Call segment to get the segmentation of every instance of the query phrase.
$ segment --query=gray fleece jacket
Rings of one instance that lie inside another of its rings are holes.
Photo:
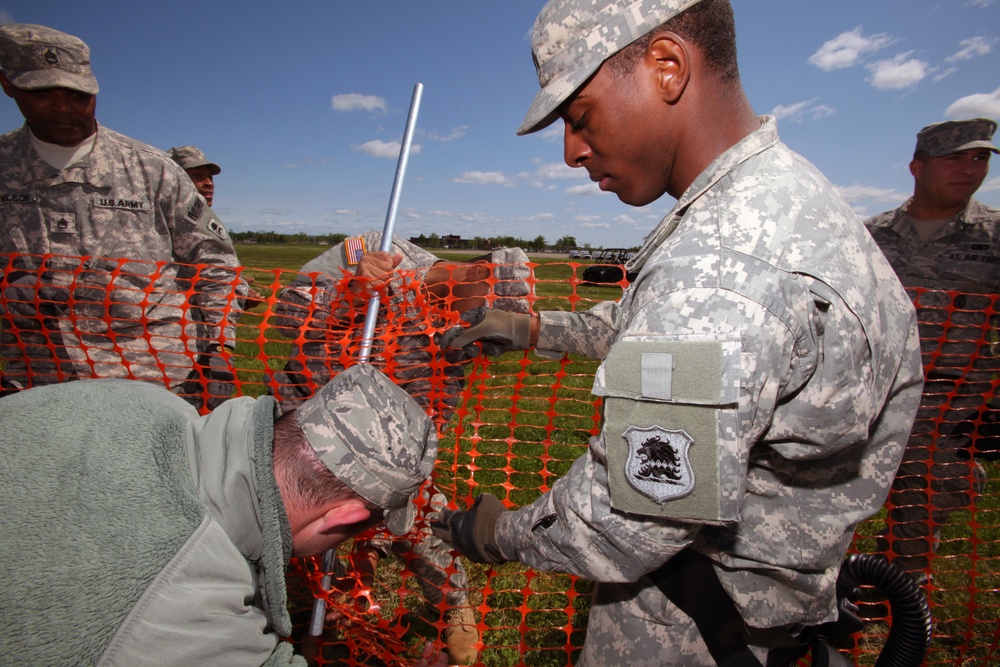
[[[5,527],[0,533],[0,617],[6,629],[0,636],[0,663],[43,665],[306,665],[280,637],[291,633],[284,578],[292,536],[273,472],[271,451],[276,404],[271,397],[233,399],[203,418],[183,400],[152,384],[122,380],[92,380],[40,387],[0,399],[0,511]]]

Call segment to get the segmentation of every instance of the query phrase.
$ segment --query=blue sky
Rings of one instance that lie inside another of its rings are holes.
[[[538,86],[530,56],[529,32],[542,0],[289,0],[279,5],[254,0],[149,2],[113,0],[0,0],[0,21],[45,24],[76,35],[88,42],[100,87],[97,118],[104,125],[161,148],[194,143],[224,169],[216,181],[216,210],[230,229],[351,234],[383,226],[410,99],[416,82],[425,85],[413,151],[400,196],[396,232],[404,237],[430,233],[556,239],[569,234],[594,247],[637,246],[674,203],[668,195],[641,209],[627,206],[589,181],[584,170],[571,170],[562,163],[561,127],[524,138],[514,134]],[[782,140],[821,168],[863,217],[895,207],[913,191],[907,167],[919,128],[934,121],[981,116],[1000,118],[1000,0],[734,0],[743,83],[758,114],[776,114]],[[1000,208],[1000,169],[996,165],[976,198]],[[24,122],[12,101],[0,102],[0,128],[11,131]]]

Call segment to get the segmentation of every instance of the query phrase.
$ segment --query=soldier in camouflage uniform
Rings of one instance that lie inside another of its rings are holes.
[[[98,86],[90,67],[88,47],[76,37],[42,26],[11,24],[0,27],[0,83],[25,116],[25,127],[0,137],[0,204],[3,208],[0,263],[3,291],[0,304],[4,320],[0,351],[6,361],[2,382],[7,390],[84,378],[101,377],[133,378],[165,384],[200,408],[210,408],[230,396],[233,375],[222,351],[234,347],[235,327],[247,285],[236,274],[237,258],[225,229],[182,169],[161,151],[99,126],[94,116]],[[207,265],[199,271],[184,263]]]
[[[774,634],[794,642],[801,628],[836,618],[835,580],[857,523],[877,512],[886,498],[911,426],[922,384],[915,311],[888,264],[848,205],[818,170],[779,141],[774,117],[756,117],[738,81],[733,11],[727,0],[552,0],[541,10],[531,37],[541,87],[518,133],[536,132],[560,118],[565,122],[565,159],[626,203],[643,207],[666,193],[678,201],[625,268],[639,274],[618,302],[604,302],[585,312],[513,315],[483,308],[465,314],[472,327],[452,330],[442,343],[490,354],[532,346],[602,358],[593,389],[603,399],[604,423],[586,453],[538,500],[513,512],[486,493],[467,511],[445,511],[433,525],[437,534],[480,563],[517,560],[536,568],[563,571],[597,581],[579,665],[715,665],[710,645],[731,617],[744,653],[764,664]],[[706,610],[720,622],[700,626],[664,591],[692,585],[695,604],[701,590],[718,589],[725,604]]]
[[[191,179],[199,193],[210,207],[214,204],[214,177],[221,173],[221,166],[209,160],[201,150],[194,146],[171,147],[167,153],[178,164],[182,167]],[[248,288],[244,303],[245,310],[249,310],[262,304],[266,299],[253,287],[254,277],[243,273],[242,277],[247,283]]]
[[[865,223],[905,287],[930,289],[919,296],[918,309],[923,352],[927,373],[924,400],[891,496],[895,562],[924,579],[933,542],[934,524],[943,524],[954,510],[970,506],[984,487],[986,476],[983,466],[972,460],[970,434],[975,427],[980,435],[974,455],[993,459],[997,453],[984,451],[985,436],[996,436],[996,411],[987,409],[983,399],[998,368],[990,347],[981,348],[965,341],[964,326],[978,337],[991,300],[981,294],[1000,294],[1000,212],[972,198],[987,176],[991,153],[1000,152],[992,142],[998,124],[991,119],[979,118],[930,124],[919,131],[910,170],[914,178],[914,195],[898,208],[874,216]],[[979,354],[971,371],[944,365],[960,358],[962,366]],[[942,396],[957,392],[942,416]],[[952,329],[945,335],[945,324]]]
[[[316,556],[380,522],[396,535],[408,533],[415,519],[415,495],[433,469],[437,451],[435,428],[422,409],[378,370],[364,364],[345,371],[294,412],[282,414],[272,396],[233,398],[205,417],[167,390],[146,383],[104,379],[34,388],[0,400],[0,422],[17,421],[19,428],[0,431],[4,463],[0,479],[0,505],[6,518],[0,548],[12,556],[0,576],[2,618],[19,619],[2,638],[4,662],[23,665],[96,664],[136,667],[157,665],[270,666],[307,667],[284,638],[291,634],[284,575],[290,557]],[[53,581],[74,592],[65,596],[52,592]]]
[[[209,206],[213,206],[214,192],[214,177],[221,173],[221,167],[217,164],[208,160],[204,153],[195,146],[171,147],[167,152],[170,157],[182,167],[191,179],[199,193],[203,196]]]
[[[335,331],[360,330],[366,308],[357,308],[357,321],[349,321],[339,298],[345,292],[337,287],[353,275],[377,281],[387,280],[394,335],[391,355],[397,365],[394,374],[400,386],[432,413],[439,428],[444,429],[459,401],[464,382],[464,354],[444,353],[443,377],[433,378],[431,370],[435,355],[429,348],[434,328],[444,325],[433,309],[448,309],[461,312],[488,301],[501,309],[528,313],[528,256],[520,249],[499,248],[480,260],[493,264],[448,262],[401,238],[394,237],[390,252],[380,252],[382,232],[370,231],[332,247],[302,267],[299,275],[279,295],[275,310],[278,330],[290,338],[304,337],[306,341],[294,347],[284,370],[275,374],[275,393],[285,410],[308,398],[314,386],[319,386],[344,369],[344,343]],[[364,574],[374,574],[376,561],[392,552],[413,554],[410,563],[427,601],[439,605],[445,584],[448,627],[445,638],[453,664],[472,664],[476,661],[478,634],[467,594],[468,582],[463,566],[433,534],[427,532],[405,539],[378,538],[354,545],[355,556]],[[428,484],[428,507],[441,508],[445,501],[442,494]],[[372,354],[372,363],[384,364],[377,349]],[[443,386],[433,393],[431,379],[442,381]],[[433,298],[418,302],[421,291]],[[386,307],[379,322],[386,323]],[[431,329],[425,320],[432,315]],[[433,306],[424,311],[419,304]]]
[[[347,243],[338,244],[304,265],[290,285],[279,293],[275,311],[275,324],[283,335],[293,339],[305,339],[291,350],[288,363],[282,371],[274,374],[275,394],[284,407],[292,407],[303,400],[345,366],[340,360],[344,347],[335,335],[331,341],[331,332],[357,329],[366,311],[362,302],[355,321],[346,321],[345,304],[338,301],[345,295],[338,287],[346,277],[357,275],[376,281],[395,268],[386,288],[391,295],[391,307],[398,317],[394,323],[400,334],[394,342],[398,351],[396,376],[416,398],[428,407],[430,385],[426,380],[433,357],[429,349],[431,336],[424,318],[428,313],[414,302],[422,296],[420,305],[460,312],[487,302],[502,310],[528,312],[528,256],[519,248],[501,248],[472,263],[442,261],[431,253],[401,238],[394,238],[391,253],[369,252],[381,246],[381,232],[371,231],[353,239],[364,250],[349,257]],[[450,355],[456,363],[446,363],[444,373],[448,376],[445,397],[433,407],[440,426],[447,422],[456,403],[465,377],[460,355]]]
[[[916,146],[910,168],[915,184],[913,196],[901,206],[868,219],[865,223],[905,287],[995,294],[1000,293],[1000,210],[986,206],[972,198],[988,174],[991,153],[1000,152],[991,142],[998,125],[991,119],[980,118],[970,120],[941,122],[927,126],[918,133]]]

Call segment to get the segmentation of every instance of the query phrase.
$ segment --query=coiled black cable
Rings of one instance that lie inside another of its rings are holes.
[[[882,554],[853,554],[847,558],[842,566],[841,577],[849,577],[859,584],[870,585],[882,592],[890,604],[892,620],[887,640],[876,662],[876,667],[920,667],[929,649],[933,627],[932,619],[926,595],[913,578],[899,567],[891,563]]]

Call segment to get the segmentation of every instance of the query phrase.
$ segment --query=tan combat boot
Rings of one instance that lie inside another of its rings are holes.
[[[478,657],[479,633],[473,610],[468,607],[450,609],[446,614],[447,625],[446,634],[446,648],[449,658],[449,665],[476,665]]]

